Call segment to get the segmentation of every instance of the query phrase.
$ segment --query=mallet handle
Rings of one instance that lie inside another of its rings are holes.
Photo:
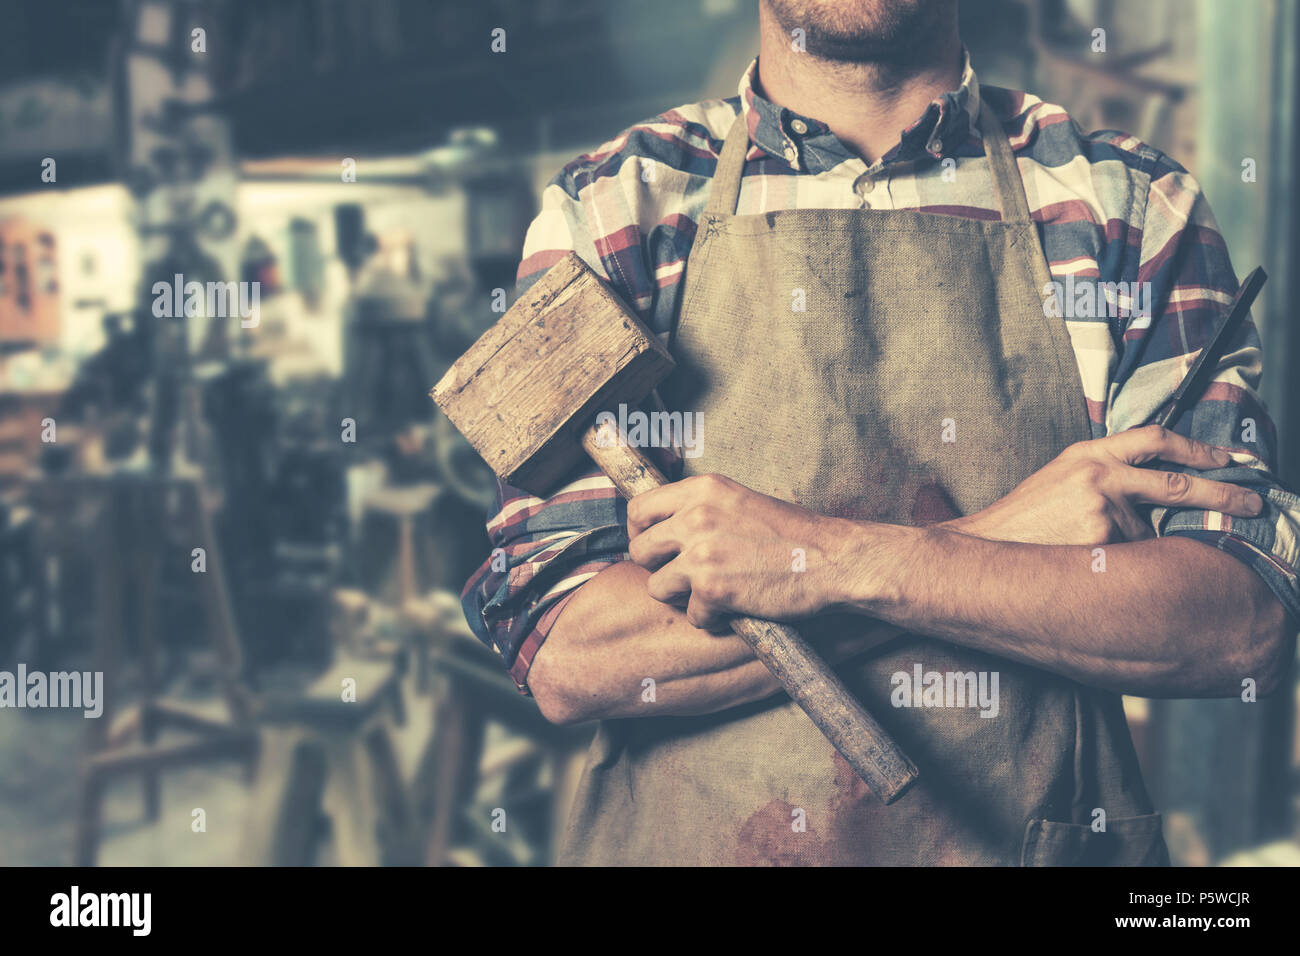
[[[838,751],[885,804],[892,803],[908,789],[918,776],[917,768],[845,686],[830,667],[795,629],[787,625],[748,617],[734,617],[730,623],[732,630],[749,644],[756,655]],[[616,426],[608,424],[591,426],[582,437],[583,448],[623,495],[629,498],[667,483],[663,474],[637,450],[620,441]]]

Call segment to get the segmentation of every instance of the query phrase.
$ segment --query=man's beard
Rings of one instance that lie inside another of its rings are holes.
[[[807,52],[820,59],[850,63],[877,64],[883,66],[903,66],[915,61],[928,44],[939,42],[946,25],[953,17],[956,0],[763,0],[787,35],[797,29],[803,29]]]

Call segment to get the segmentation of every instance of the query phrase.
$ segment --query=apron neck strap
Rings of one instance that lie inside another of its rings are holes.
[[[986,154],[990,164],[994,187],[1004,221],[1027,224],[1032,222],[1022,179],[1008,138],[1001,122],[985,103],[981,103],[978,122]]]
[[[981,104],[978,122],[992,173],[994,187],[1004,222],[1031,223],[1030,213],[1021,177],[1007,136],[1000,121],[985,104]],[[736,117],[724,141],[713,179],[706,211],[711,214],[735,215],[745,160],[750,144],[750,137],[745,118],[742,113]]]
[[[745,117],[743,113],[737,115],[724,141],[711,186],[706,212],[721,215],[734,215],[737,207],[740,187],[746,157],[750,143],[750,138]]]

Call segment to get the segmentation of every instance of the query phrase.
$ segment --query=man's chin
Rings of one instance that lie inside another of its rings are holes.
[[[943,25],[953,10],[953,0],[763,0],[777,21],[788,34],[801,29],[807,52],[818,58],[849,63],[890,63],[910,60],[922,49],[936,40]]]
[[[890,38],[881,38],[874,36],[855,36],[809,31],[806,43],[807,51],[819,58],[836,62],[865,64],[894,62],[911,58],[912,44],[894,41]]]

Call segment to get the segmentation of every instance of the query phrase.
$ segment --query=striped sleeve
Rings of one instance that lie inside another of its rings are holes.
[[[1214,334],[1238,285],[1222,236],[1198,183],[1180,166],[1161,155],[1154,160],[1142,231],[1139,281],[1150,283],[1150,316],[1135,316],[1125,325],[1106,429],[1110,434],[1150,422],[1167,407],[1180,381]],[[1217,512],[1187,508],[1152,508],[1151,518],[1156,534],[1190,536],[1240,559],[1261,576],[1296,621],[1300,619],[1300,501],[1276,476],[1277,448],[1275,428],[1257,393],[1262,370],[1260,338],[1252,321],[1246,321],[1230,342],[1204,395],[1180,419],[1175,429],[1186,436],[1230,449],[1232,463],[1223,469],[1196,472],[1204,477],[1250,487],[1266,501],[1264,511],[1256,518],[1238,518]],[[1165,469],[1187,471],[1191,469],[1162,464]]]
[[[541,499],[499,481],[495,510],[486,525],[493,550],[467,583],[462,594],[463,609],[474,633],[500,656],[520,691],[527,694],[527,675],[537,653],[565,605],[579,587],[609,565],[627,559],[626,506],[609,479],[586,462],[551,496]],[[635,224],[618,202],[618,151],[608,145],[567,165],[544,190],[542,208],[528,232],[516,283],[521,294],[568,251],[574,251],[626,300],[645,308],[648,279]]]

